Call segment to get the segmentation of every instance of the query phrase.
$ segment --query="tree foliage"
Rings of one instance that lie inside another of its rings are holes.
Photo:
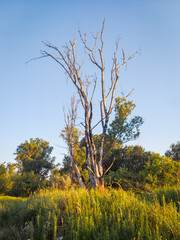
[[[111,169],[113,171],[117,171],[121,166],[121,168],[125,168],[130,171],[134,173],[139,173],[145,166],[145,165],[148,161],[148,157],[149,157],[151,153],[150,152],[146,152],[141,146],[135,145],[137,146],[130,146],[120,147],[116,149],[113,150],[106,162],[105,161],[106,166],[110,165],[110,164],[113,160],[115,157],[115,161]]]
[[[180,142],[179,140],[176,144],[172,144],[170,147],[170,150],[167,150],[165,154],[166,156],[176,161],[180,161]]]
[[[154,153],[149,156],[149,157],[145,167],[141,173],[140,176],[141,181],[147,182],[148,183],[153,186],[157,187],[159,186],[170,185],[170,186],[174,185],[178,183],[180,178],[180,162],[173,161],[173,160],[165,156],[165,157],[158,154]]]
[[[13,183],[13,182],[11,178],[11,176],[13,172],[14,168],[12,164],[8,164],[7,168],[5,165],[6,164],[0,164],[0,194],[6,194],[11,190]]]
[[[55,162],[55,157],[51,157],[51,152],[52,154],[53,147],[50,147],[48,142],[38,138],[34,139],[31,138],[30,141],[26,141],[18,146],[15,153],[16,157],[16,161],[18,162],[19,166],[19,170],[22,174],[25,173],[31,172],[33,171],[35,175],[39,176],[44,179],[48,176],[49,171],[55,167],[54,160]]]
[[[115,150],[117,150],[117,152],[122,150],[122,145],[132,140],[134,140],[138,138],[140,134],[140,126],[144,123],[143,119],[139,116],[135,116],[131,118],[132,113],[136,106],[133,102],[134,101],[127,101],[127,99],[123,99],[121,102],[119,97],[115,99],[116,103],[115,108],[114,107],[115,116],[113,120],[110,124],[104,141],[103,164],[105,168],[106,169],[112,162],[115,156],[117,162],[113,164],[115,164],[120,161],[120,158],[118,154]],[[101,139],[101,135],[95,135],[93,138],[98,152],[98,147]]]
[[[158,189],[165,186],[175,186],[179,183],[180,175],[180,162],[174,161],[166,156],[162,156],[157,153],[150,152],[145,156],[146,161],[144,161],[143,167],[140,171],[136,172],[133,171],[134,168],[130,168],[128,169],[126,165],[121,166],[115,171],[111,170],[105,179],[107,185],[120,186],[125,190],[130,189],[140,192],[145,190],[148,191],[152,191],[152,189]],[[133,159],[129,159],[132,165],[134,163]]]
[[[140,134],[140,127],[143,123],[143,121],[142,117],[138,116],[136,116],[129,120],[129,117],[136,106],[133,102],[134,101],[127,101],[127,99],[123,99],[121,102],[119,97],[115,99],[116,103],[115,108],[115,118],[110,125],[108,129],[108,134],[112,139],[121,144],[128,142],[128,141],[136,139]]]
[[[27,197],[32,194],[41,189],[46,188],[50,185],[47,179],[41,179],[43,178],[39,175],[35,175],[34,172],[35,171],[27,171],[29,172],[24,172],[21,174],[16,173],[16,174],[11,177],[13,184],[11,190],[9,191],[9,195],[16,196],[16,197],[20,196],[23,197]]]

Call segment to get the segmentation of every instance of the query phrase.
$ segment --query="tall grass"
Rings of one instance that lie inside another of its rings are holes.
[[[176,205],[179,212],[180,204],[180,186],[178,185],[176,186],[171,186],[173,187],[165,186],[155,190],[151,189],[153,190],[149,193],[143,193],[141,196],[147,200],[151,202],[157,199],[160,204],[163,205],[163,198],[165,198],[166,203],[169,203],[173,201]]]
[[[165,197],[166,193],[164,188],[164,193],[159,193],[153,198],[146,199],[146,197],[139,199],[134,193],[121,190],[94,190],[88,191],[81,189],[76,190],[43,192],[35,196],[32,196],[25,200],[12,201],[8,207],[1,207],[0,212],[0,226],[4,229],[4,239],[29,239],[33,240],[46,239],[55,239],[60,236],[68,240],[75,239],[104,240],[109,239],[116,240],[125,240],[168,239],[180,240],[180,216],[178,206],[178,201]],[[17,223],[17,215],[20,220]],[[158,194],[163,195],[158,198]],[[8,230],[6,234],[7,227]]]

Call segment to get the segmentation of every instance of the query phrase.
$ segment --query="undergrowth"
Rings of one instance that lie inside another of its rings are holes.
[[[4,197],[0,197],[0,227],[3,231],[4,239],[29,239],[33,240],[50,239],[55,239],[60,236],[68,240],[75,239],[104,240],[109,239],[116,240],[156,240],[161,240],[165,239],[170,240],[180,240],[180,228],[179,197],[180,189],[172,188],[165,188],[155,192],[151,195],[138,196],[133,193],[115,189],[93,190],[89,191],[81,189],[62,191],[43,191],[37,195],[31,196],[27,199]]]

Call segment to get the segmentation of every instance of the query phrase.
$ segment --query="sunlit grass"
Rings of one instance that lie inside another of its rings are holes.
[[[65,239],[113,239],[132,240],[157,239],[180,239],[180,217],[178,205],[179,198],[174,198],[174,191],[170,189],[165,189],[155,195],[148,198],[146,196],[140,197],[131,192],[126,192],[122,190],[107,189],[101,190],[95,190],[87,191],[82,189],[72,190],[63,191],[42,191],[37,195],[29,197],[28,199],[5,197],[0,198],[0,203],[5,204],[7,199],[7,204],[5,208],[1,206],[0,213],[0,224],[1,228],[9,229],[5,239],[12,239],[12,234],[16,234],[18,239],[54,239],[58,236],[62,236]],[[170,200],[172,192],[172,199]]]

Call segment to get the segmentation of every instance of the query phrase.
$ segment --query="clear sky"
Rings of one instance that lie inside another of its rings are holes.
[[[19,144],[30,138],[38,137],[48,141],[54,148],[53,155],[57,157],[57,162],[61,162],[64,150],[57,145],[64,146],[63,140],[59,138],[60,131],[64,126],[62,106],[68,104],[71,96],[75,90],[71,82],[67,80],[63,72],[56,63],[47,58],[26,64],[25,61],[40,55],[40,49],[44,49],[42,41],[47,40],[60,47],[70,40],[78,36],[78,25],[84,33],[96,32],[102,25],[102,20],[106,19],[104,35],[105,49],[105,58],[107,69],[111,61],[114,48],[114,42],[118,36],[122,37],[120,44],[129,54],[141,48],[143,54],[134,58],[128,65],[127,69],[122,71],[116,97],[122,89],[127,92],[134,88],[134,94],[129,98],[134,100],[136,107],[134,114],[142,116],[145,122],[141,128],[141,135],[139,139],[129,143],[134,145],[138,144],[149,150],[164,154],[171,144],[180,140],[180,1],[152,0],[97,0],[77,0],[45,1],[41,0],[37,1],[0,0],[0,144],[1,148],[0,155],[0,163],[13,161],[15,157],[13,154]]]

